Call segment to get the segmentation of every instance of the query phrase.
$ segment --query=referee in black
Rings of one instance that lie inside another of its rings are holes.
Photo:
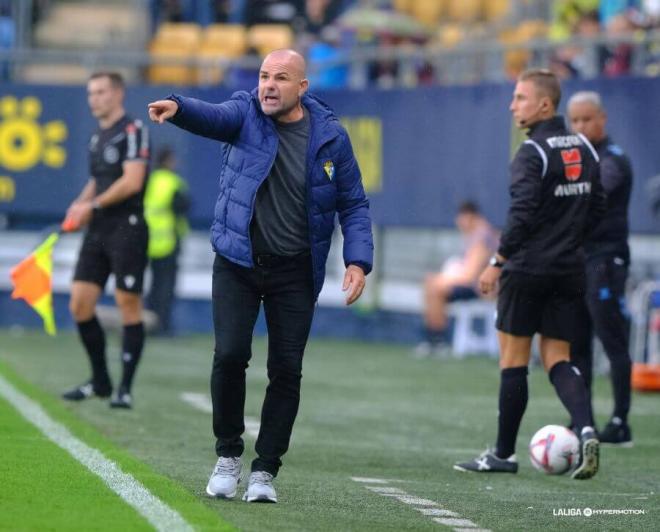
[[[630,259],[628,240],[628,211],[633,179],[632,167],[629,159],[620,147],[611,140],[606,131],[607,115],[597,92],[584,91],[573,94],[568,103],[568,118],[574,132],[583,134],[594,146],[599,156],[601,181],[607,197],[607,209],[604,218],[588,232],[585,247],[587,257],[586,270],[587,290],[579,321],[581,325],[576,331],[576,335],[571,347],[571,357],[573,362],[582,372],[589,391],[591,390],[593,357],[592,342],[594,331],[601,341],[611,366],[611,379],[614,398],[614,408],[611,418],[599,435],[600,442],[632,447],[633,441],[628,421],[631,399],[631,358],[629,352],[629,340],[630,322],[625,299],[625,287]]]
[[[144,344],[141,295],[144,270],[147,262],[148,231],[143,215],[143,199],[149,152],[147,130],[141,122],[126,115],[123,105],[125,86],[121,76],[113,72],[100,72],[92,75],[87,83],[88,103],[93,116],[98,120],[99,127],[89,141],[90,179],[67,211],[65,222],[72,228],[88,225],[79,255],[71,291],[70,309],[91,365],[91,379],[64,393],[63,399],[78,401],[93,397],[111,397],[113,389],[106,364],[106,344],[104,331],[96,316],[96,305],[111,272],[115,277],[115,299],[121,315],[123,326],[121,359],[123,366],[123,375],[118,388],[110,403],[111,408],[132,408],[131,386]]]
[[[480,277],[480,290],[486,294],[494,291],[499,279],[496,325],[499,331],[501,379],[499,398],[498,434],[495,448],[470,461],[456,464],[455,468],[462,471],[515,473],[519,469],[515,454],[516,439],[528,397],[527,378],[532,339],[539,332],[541,359],[559,398],[571,415],[580,439],[580,459],[572,473],[572,479],[589,479],[597,473],[599,464],[599,442],[591,423],[590,405],[585,383],[579,371],[569,362],[571,341],[577,312],[584,295],[585,284],[583,243],[585,231],[601,217],[605,207],[605,197],[600,183],[598,157],[593,147],[584,136],[568,133],[563,117],[555,115],[562,94],[556,75],[546,70],[527,70],[518,79],[510,108],[517,127],[528,128],[528,139],[522,144],[511,163],[510,208],[498,251]]]

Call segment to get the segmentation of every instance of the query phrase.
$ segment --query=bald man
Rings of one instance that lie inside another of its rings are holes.
[[[168,122],[192,132],[224,143],[224,157],[220,162],[219,190],[211,232],[215,257],[212,289],[215,347],[211,380],[213,424],[218,460],[205,490],[210,497],[233,499],[241,478],[244,424],[245,374],[250,358],[254,326],[262,301],[268,330],[268,385],[261,415],[261,425],[244,500],[248,502],[277,502],[273,481],[288,446],[299,403],[303,353],[307,342],[315,306],[325,275],[325,267],[337,214],[344,238],[343,252],[346,269],[343,282],[347,306],[359,299],[374,258],[369,206],[348,135],[330,108],[308,92],[304,58],[292,50],[278,50],[266,56],[260,69],[258,88],[250,92],[237,92],[227,101],[217,105],[177,95],[149,104],[150,119],[158,123]],[[218,169],[211,168],[208,177],[215,179]]]
[[[600,340],[612,367],[610,373],[614,400],[614,408],[609,421],[599,433],[601,442],[627,447],[633,446],[632,434],[628,422],[631,399],[631,359],[629,351],[629,337],[630,321],[625,300],[625,289],[630,259],[628,240],[628,214],[633,178],[631,162],[621,148],[611,140],[606,131],[607,116],[598,93],[590,91],[582,91],[574,94],[568,102],[568,117],[573,131],[582,134],[591,141],[599,156],[601,180],[607,196],[607,210],[602,220],[590,229],[585,242],[587,291],[584,304],[581,309],[580,326],[571,347],[571,357],[575,365],[581,370],[590,392],[592,377],[593,353],[593,337],[594,331]]]

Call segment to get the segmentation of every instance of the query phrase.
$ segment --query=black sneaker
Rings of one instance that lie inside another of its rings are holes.
[[[592,477],[597,473],[599,466],[599,441],[595,431],[592,427],[584,427],[579,437],[579,459],[578,464],[571,476],[574,479],[588,479]]]
[[[467,471],[486,473],[494,473],[498,472],[507,473],[517,473],[518,469],[518,464],[514,453],[509,458],[503,459],[496,456],[493,450],[487,449],[478,457],[470,461],[454,464],[453,468],[458,471],[469,472]]]
[[[132,398],[130,393],[124,389],[120,389],[113,397],[110,402],[110,408],[131,409],[132,407]]]
[[[61,397],[66,400],[73,401],[81,401],[93,397],[106,398],[110,396],[112,392],[112,386],[108,384],[107,386],[95,386],[91,380],[90,380],[63,393]]]
[[[622,447],[633,447],[633,443],[630,426],[618,417],[613,417],[599,434],[600,443],[605,443],[615,445]]]

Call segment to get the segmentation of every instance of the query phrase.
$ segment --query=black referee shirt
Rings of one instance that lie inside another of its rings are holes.
[[[510,190],[511,202],[505,227],[502,233],[498,252],[507,259],[504,269],[542,275],[561,275],[583,272],[585,256],[583,246],[587,228],[598,223],[605,209],[605,196],[600,181],[598,157],[596,151],[584,136],[571,134],[566,128],[563,117],[556,116],[533,125],[528,132],[529,139],[522,144],[511,163],[511,181]]]
[[[143,161],[148,164],[149,154],[148,130],[140,120],[135,120],[125,115],[109,128],[103,129],[99,128],[91,137],[89,144],[90,175],[95,179],[97,195],[101,194],[124,174],[123,163],[129,161]],[[103,209],[94,215],[94,221],[132,214],[143,216],[143,199],[145,186],[141,191],[116,204]]]

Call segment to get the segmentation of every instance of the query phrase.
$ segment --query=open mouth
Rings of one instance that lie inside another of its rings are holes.
[[[278,98],[274,96],[267,95],[265,96],[264,97],[264,103],[274,103],[278,101]]]

